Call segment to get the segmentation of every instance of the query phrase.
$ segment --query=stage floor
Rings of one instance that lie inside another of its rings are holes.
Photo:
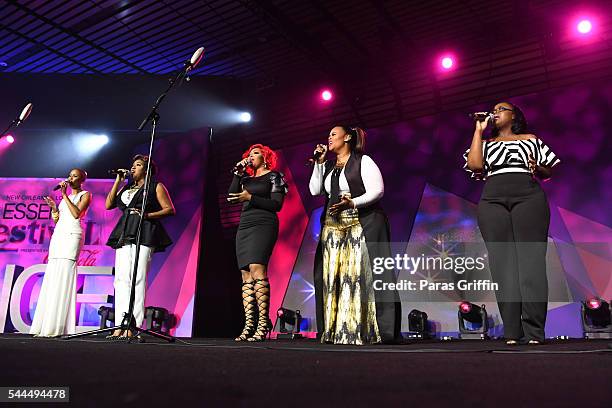
[[[322,345],[313,340],[273,341],[251,344],[237,343],[230,339],[181,339],[172,345],[148,338],[145,343],[118,343],[92,337],[69,340],[32,338],[26,335],[0,334],[0,353],[3,368],[0,372],[0,386],[70,386],[71,403],[77,406],[118,406],[131,403],[177,406],[372,406],[450,406],[519,406],[558,407],[609,407],[612,402],[612,350],[609,346],[610,341],[596,340],[555,341],[541,346],[506,346],[502,341],[427,341],[401,345],[369,346],[342,346]]]

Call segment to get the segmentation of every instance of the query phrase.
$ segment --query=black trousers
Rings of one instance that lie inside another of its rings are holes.
[[[548,295],[548,287],[546,273],[546,259],[547,239],[550,220],[550,211],[546,197],[538,182],[526,173],[506,173],[490,177],[486,182],[478,207],[478,222],[480,230],[487,247],[490,269],[493,281],[499,284],[496,294],[501,317],[503,321],[505,338],[517,340],[544,340],[544,328],[546,319]]]

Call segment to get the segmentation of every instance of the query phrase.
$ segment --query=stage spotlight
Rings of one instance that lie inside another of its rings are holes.
[[[283,308],[279,308],[277,311],[277,315],[279,322],[279,329],[280,333],[277,335],[277,339],[298,339],[303,337],[300,332],[300,328],[302,320],[303,319],[299,310],[294,311],[289,309]],[[286,326],[288,324],[292,326],[291,332],[288,330]]]
[[[462,339],[480,339],[478,340],[488,339],[488,318],[484,304],[480,306],[464,301],[459,304],[458,317],[459,329],[460,333],[459,337]]]
[[[114,310],[114,308],[106,306],[101,306],[98,310],[98,315],[100,315],[100,324],[99,329],[103,329],[107,327],[107,322],[110,321],[115,321]]]
[[[331,101],[333,97],[333,95],[331,91],[327,89],[326,89],[321,92],[321,99],[326,102]]]
[[[159,307],[154,307],[150,306],[145,308],[145,315],[146,329],[149,330],[160,333],[165,333],[163,326],[169,319],[170,315],[167,309]]]
[[[102,134],[95,137],[96,142],[100,145],[103,146],[107,144],[108,144],[109,140],[108,136],[104,134]]]
[[[583,327],[584,337],[588,339],[608,339],[612,338],[612,317],[609,303],[599,298],[592,298],[581,302],[581,314]]]
[[[591,32],[593,27],[591,21],[587,19],[582,19],[584,20],[579,21],[577,25],[576,26],[577,31],[581,34],[587,34]]]
[[[13,144],[15,140],[13,136],[11,135],[7,135],[6,138],[7,143],[12,144]]]
[[[109,143],[109,137],[105,134],[79,133],[75,133],[72,137],[72,142],[77,154],[82,158],[89,158],[99,151],[102,147]]]
[[[248,112],[241,112],[239,116],[240,121],[246,123],[250,122],[252,118],[251,114]]]
[[[454,60],[452,57],[448,56],[444,56],[441,60],[441,65],[443,69],[447,70],[451,69],[454,65]]]
[[[428,318],[427,313],[414,309],[408,314],[409,331],[407,337],[411,339],[427,339],[431,337],[429,329]]]

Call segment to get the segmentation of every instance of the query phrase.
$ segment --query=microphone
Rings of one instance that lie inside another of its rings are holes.
[[[57,190],[61,189],[61,183],[58,183],[53,189],[53,191],[57,191]],[[62,182],[64,182],[68,183],[68,179],[67,179]]]
[[[476,113],[470,113],[468,116],[475,121],[485,121],[488,116],[492,122],[494,118],[494,114],[489,112],[478,112]]]
[[[0,138],[4,137],[10,129],[14,127],[18,127],[21,123],[27,119],[31,112],[33,104],[32,103],[28,103],[23,109],[18,117],[12,120],[12,122],[1,132],[0,133]]]
[[[204,47],[199,47],[194,53],[189,61],[185,62],[186,70],[186,72],[188,72],[196,67],[199,63],[203,57],[204,51]]]
[[[315,151],[312,156],[311,158],[307,159],[306,163],[305,161],[305,166],[309,166],[313,165],[318,162],[319,158],[323,155],[324,152],[320,151]]]
[[[28,118],[31,113],[33,105],[30,101],[23,109],[17,120],[16,126],[18,126]]]
[[[232,168],[232,173],[243,173],[248,166],[252,166],[252,164],[251,159],[248,159],[246,164],[242,163],[242,161],[235,165],[233,169]]]
[[[112,169],[107,171],[107,174],[112,175],[118,175],[118,174],[122,175],[126,175],[130,172],[128,170],[122,169]]]

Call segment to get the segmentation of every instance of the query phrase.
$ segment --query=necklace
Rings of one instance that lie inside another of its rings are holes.
[[[128,202],[129,201],[131,201],[136,193],[139,191],[140,188],[141,187],[136,184],[135,185],[126,190],[126,194]]]
[[[335,167],[338,168],[343,168],[347,161],[350,156],[351,155],[349,155],[342,160],[341,160],[338,158],[337,158]]]

